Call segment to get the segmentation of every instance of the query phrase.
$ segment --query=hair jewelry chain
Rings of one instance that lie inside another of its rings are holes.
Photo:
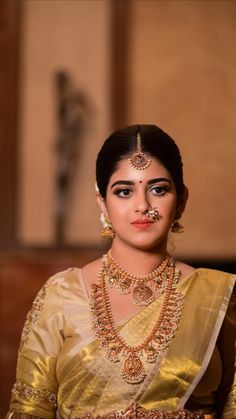
[[[171,268],[168,274],[168,280],[160,313],[150,334],[145,338],[143,342],[135,346],[130,346],[122,337],[116,327],[113,317],[108,291],[106,286],[107,266],[103,258],[103,264],[99,274],[98,283],[91,286],[90,298],[90,302],[93,326],[94,333],[100,343],[101,347],[105,349],[108,359],[114,363],[120,362],[123,358],[123,366],[121,375],[123,380],[130,384],[137,384],[142,382],[145,378],[146,374],[143,362],[155,363],[162,352],[167,349],[179,326],[183,303],[183,295],[177,291],[177,285],[179,281],[181,273],[175,270],[175,263],[173,259],[171,261]]]
[[[104,271],[104,277],[107,284],[122,294],[128,294],[132,292],[132,300],[136,305],[145,306],[154,301],[154,291],[156,294],[157,298],[165,292],[167,285],[169,276],[170,276],[173,264],[173,258],[166,256],[162,262],[154,271],[143,277],[140,277],[130,274],[117,263],[112,256],[109,250],[108,253],[103,257]]]
[[[143,170],[149,167],[151,163],[151,159],[150,158],[147,154],[142,151],[141,142],[141,136],[140,132],[138,132],[136,138],[136,150],[132,155],[129,160],[129,163],[137,170]]]

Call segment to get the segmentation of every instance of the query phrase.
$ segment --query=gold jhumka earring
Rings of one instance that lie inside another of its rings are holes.
[[[178,220],[175,220],[173,224],[172,223],[171,231],[175,233],[182,233],[184,232],[184,228],[182,224],[180,224]]]
[[[136,149],[135,151],[129,159],[129,163],[137,170],[143,170],[149,167],[151,163],[151,159],[150,158],[147,154],[142,151],[141,142],[141,137],[140,132],[138,132],[136,138]]]
[[[114,231],[112,227],[112,225],[108,217],[103,213],[101,213],[100,217],[100,221],[102,225],[101,236],[103,237],[110,238],[114,238]],[[100,195],[100,192],[96,181],[95,183],[95,192]]]
[[[100,217],[100,219],[102,226],[101,236],[103,237],[110,238],[114,238],[114,231],[112,227],[112,225],[108,217],[103,213],[102,213]]]

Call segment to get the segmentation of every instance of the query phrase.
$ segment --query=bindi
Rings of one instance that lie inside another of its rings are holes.
[[[142,180],[140,180],[139,183],[142,183]]]

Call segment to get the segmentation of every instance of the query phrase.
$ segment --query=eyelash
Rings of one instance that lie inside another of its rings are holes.
[[[131,194],[125,195],[121,195],[122,192],[127,191],[130,193],[132,192],[132,190],[127,188],[120,188],[116,190],[115,189],[114,194],[120,197],[126,197],[130,195]]]
[[[150,187],[149,192],[153,193],[154,190],[154,195],[161,196],[165,195],[166,192],[168,192],[169,188],[167,185],[163,185],[159,186]],[[114,191],[115,196],[116,195],[123,198],[129,197],[133,190],[128,188],[120,188]],[[126,194],[124,193],[129,192]]]
[[[154,190],[158,191],[158,192],[154,194],[161,196],[165,194],[167,191],[168,193],[169,187],[166,185],[161,185],[159,186],[155,186],[151,188],[150,187],[150,192],[152,192]]]

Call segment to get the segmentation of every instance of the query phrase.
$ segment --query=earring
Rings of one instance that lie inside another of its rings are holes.
[[[100,219],[102,226],[103,227],[101,232],[101,236],[104,237],[114,238],[114,231],[110,222],[109,218],[103,213],[101,213]]]
[[[180,224],[178,220],[175,220],[173,224],[172,223],[171,231],[175,233],[182,233],[184,232],[184,228],[183,225]]]

